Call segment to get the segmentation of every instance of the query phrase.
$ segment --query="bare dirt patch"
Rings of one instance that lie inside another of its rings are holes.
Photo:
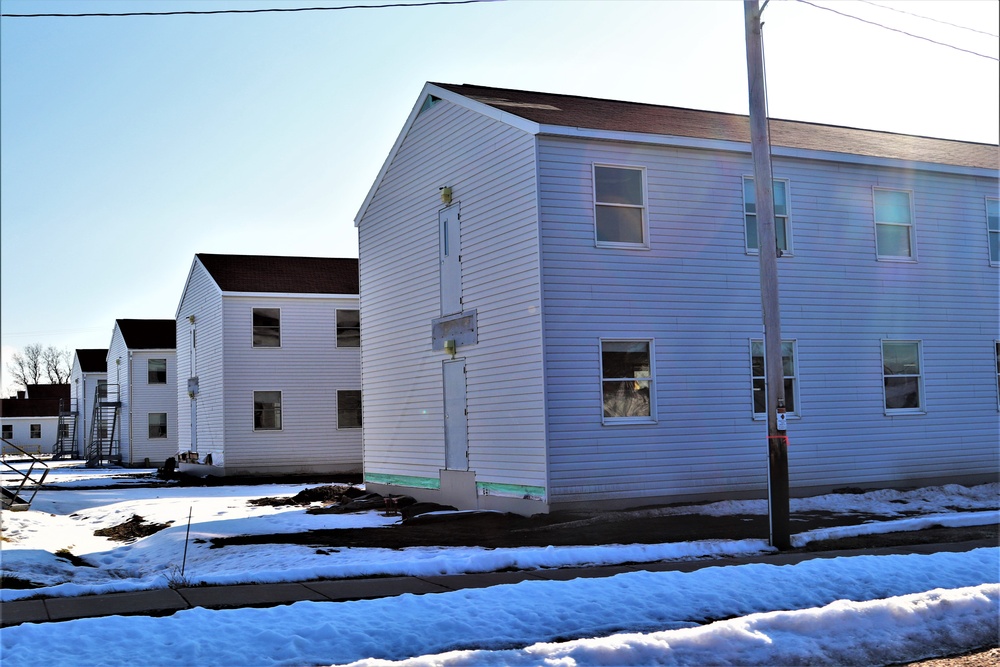
[[[154,534],[170,526],[174,522],[159,523],[146,522],[143,517],[134,514],[123,523],[94,531],[95,535],[109,538],[116,541],[127,542]]]

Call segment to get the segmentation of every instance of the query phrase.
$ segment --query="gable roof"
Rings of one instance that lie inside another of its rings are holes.
[[[176,349],[176,320],[160,320],[117,319],[116,324],[123,338],[128,349]]]
[[[746,143],[750,141],[749,116],[586,97],[505,89],[465,84],[434,83],[433,85],[509,114],[546,126],[550,126],[731,141]],[[941,139],[771,118],[769,127],[772,146],[832,152],[882,158],[989,169],[1000,168],[1000,148],[996,145]]]
[[[108,349],[104,349],[77,349],[75,352],[77,358],[82,372],[86,373],[97,372],[107,372],[107,359]]]
[[[229,255],[198,253],[197,258],[224,292],[328,294],[359,294],[358,260],[348,258],[291,257],[251,255]]]
[[[9,418],[18,417],[50,417],[59,415],[60,407],[60,399],[67,408],[70,404],[70,384],[28,384],[25,389],[26,398],[5,398],[0,401],[0,416]]]

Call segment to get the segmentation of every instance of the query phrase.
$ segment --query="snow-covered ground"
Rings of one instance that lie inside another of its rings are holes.
[[[350,663],[377,665],[400,660],[412,665],[519,665],[888,664],[953,653],[997,642],[1000,609],[1000,548],[986,548],[964,553],[819,559],[789,566],[755,565],[704,568],[695,572],[635,572],[602,579],[539,581],[438,594],[341,603],[304,602],[269,609],[187,610],[166,618],[112,617],[10,627],[1,631],[4,667],[36,664],[40,654],[49,665],[320,665]],[[295,494],[302,486],[135,488],[128,478],[106,479],[112,490],[75,490],[96,483],[101,473],[60,468],[49,479],[63,490],[40,492],[30,512],[3,514],[2,567],[4,574],[47,584],[42,590],[3,590],[4,601],[42,594],[52,596],[163,587],[179,582],[188,514],[193,515],[183,580],[190,583],[228,583],[380,575],[415,575],[694,558],[767,552],[767,542],[754,540],[652,545],[507,549],[444,548],[323,550],[297,545],[251,545],[209,549],[209,537],[329,528],[390,525],[399,519],[372,512],[358,515],[308,515],[303,508],[249,506],[246,499]],[[898,521],[969,525],[997,522],[999,485],[952,486],[793,500],[792,511],[822,510],[891,516],[918,511],[925,516]],[[94,530],[123,522],[134,514],[172,527],[125,545],[92,535]],[[762,501],[741,501],[656,511],[723,514],[766,513]],[[903,529],[897,520],[854,526],[854,533]],[[98,566],[77,568],[53,553],[64,548]],[[848,533],[840,528],[795,536],[796,543]]]

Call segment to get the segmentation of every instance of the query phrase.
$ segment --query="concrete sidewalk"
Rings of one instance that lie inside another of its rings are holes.
[[[306,582],[193,587],[72,597],[54,597],[0,603],[0,626],[61,621],[83,618],[116,615],[161,616],[196,607],[215,609],[276,606],[302,601],[343,601],[389,597],[405,594],[426,594],[517,583],[527,580],[565,581],[577,578],[606,577],[634,571],[692,571],[707,567],[761,563],[787,565],[811,559],[866,555],[923,554],[947,551],[960,552],[982,547],[997,547],[995,539],[985,539],[961,543],[916,545],[876,549],[821,552],[794,552],[745,558],[649,563],[639,564],[420,577],[412,576],[310,581]]]

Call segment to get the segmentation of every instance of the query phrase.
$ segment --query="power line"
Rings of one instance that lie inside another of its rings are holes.
[[[821,6],[805,0],[795,0],[798,2],[820,9],[832,12],[841,16],[853,19],[888,30],[900,33],[918,39],[966,53],[995,61],[1000,61],[1000,58],[995,57],[983,54],[946,43],[937,41],[923,36],[910,33],[901,29],[895,28],[850,14],[844,13],[829,7]]]
[[[377,9],[407,7],[422,7],[438,5],[458,5],[497,1],[495,0],[432,0],[424,2],[383,4],[379,5],[360,5],[329,7],[273,8],[255,9],[238,9],[216,10],[183,11],[145,12],[102,13],[76,13],[4,14],[0,16],[10,18],[67,18],[102,17],[166,16],[183,15],[249,14],[287,12],[333,11],[355,9]]]
[[[992,33],[933,18],[921,15],[894,7],[883,5],[867,0],[858,0],[869,5],[883,9],[889,10],[937,23],[977,33],[996,38],[1000,38],[1000,36]]]

